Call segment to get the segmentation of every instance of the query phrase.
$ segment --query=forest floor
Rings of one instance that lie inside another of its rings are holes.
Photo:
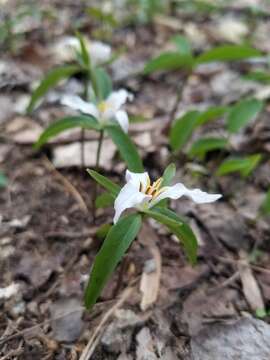
[[[192,188],[197,186],[210,192],[221,192],[224,198],[216,203],[198,206],[187,199],[176,201],[171,206],[180,214],[187,217],[199,241],[198,263],[193,268],[189,265],[179,244],[164,228],[154,223],[146,223],[92,311],[88,313],[83,306],[83,292],[93,260],[102,242],[96,231],[101,225],[112,221],[113,209],[99,209],[95,220],[91,209],[94,183],[80,164],[80,131],[70,131],[56,138],[40,151],[33,150],[33,144],[45,127],[68,112],[57,100],[64,91],[81,89],[81,80],[75,77],[54,89],[31,115],[25,115],[25,109],[34,86],[46,72],[58,63],[51,45],[61,41],[63,36],[72,35],[72,25],[77,21],[83,34],[91,38],[97,24],[82,12],[83,4],[59,4],[56,0],[54,8],[59,18],[38,22],[28,22],[16,52],[4,51],[0,61],[0,165],[8,180],[8,185],[0,191],[0,359],[107,359],[168,360],[172,359],[217,360],[236,359],[265,360],[270,358],[270,329],[268,312],[270,301],[270,236],[269,217],[258,217],[258,210],[270,183],[270,128],[269,121],[270,107],[266,105],[258,119],[231,139],[246,154],[262,152],[265,159],[248,178],[243,178],[236,174],[222,177],[210,176],[227,153],[217,151],[212,153],[199,165],[182,154],[173,157],[177,170],[176,178]],[[114,51],[118,50],[120,55],[109,68],[115,88],[125,87],[134,95],[134,101],[126,105],[128,113],[136,117],[142,116],[147,120],[132,123],[130,133],[143,159],[145,167],[154,178],[160,176],[169,162],[170,154],[166,130],[177,96],[177,90],[185,77],[181,71],[144,76],[140,73],[146,61],[171,46],[169,40],[176,32],[185,33],[197,52],[214,45],[228,41],[228,32],[221,25],[231,18],[244,25],[255,46],[266,52],[270,50],[270,13],[250,22],[244,6],[228,8],[223,14],[204,13],[191,16],[180,12],[170,16],[159,16],[149,25],[133,25],[116,28],[110,40]],[[268,86],[242,80],[242,74],[255,65],[250,60],[234,64],[214,63],[199,67],[186,81],[176,113],[180,114],[191,109],[203,109],[209,105],[225,105],[233,103],[241,96],[258,93]],[[125,165],[119,158],[115,148],[107,138],[102,150],[101,167],[103,173],[120,184],[124,181]],[[86,167],[95,166],[96,134],[89,131],[87,135]],[[196,134],[223,134],[224,124],[222,119],[210,123]],[[1,290],[12,284],[16,284],[16,292],[8,298],[1,296]],[[198,168],[204,175],[196,176]],[[10,4],[10,12],[16,11]]]

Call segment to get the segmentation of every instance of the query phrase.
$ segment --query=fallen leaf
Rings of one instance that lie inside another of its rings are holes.
[[[261,291],[250,267],[247,259],[247,255],[242,251],[240,253],[240,260],[238,263],[238,267],[242,284],[243,291],[246,299],[249,305],[254,312],[259,309],[263,309],[264,311],[264,302],[262,296]]]
[[[77,142],[69,145],[58,146],[54,148],[53,153],[53,162],[56,168],[61,168],[81,165],[81,144]],[[114,144],[109,140],[105,140],[102,147],[101,151],[100,164],[101,167],[108,170],[112,168],[112,160],[116,152],[116,148]],[[96,162],[96,158],[97,142],[85,142],[85,163],[86,167],[91,167],[95,166]]]

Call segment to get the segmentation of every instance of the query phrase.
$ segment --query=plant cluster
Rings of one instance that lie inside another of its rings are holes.
[[[107,228],[105,239],[94,261],[85,295],[86,308],[92,308],[109,278],[139,232],[143,222],[148,218],[152,218],[168,228],[170,232],[176,236],[184,247],[187,257],[192,264],[196,263],[197,251],[197,242],[196,237],[187,221],[170,209],[168,199],[178,199],[185,195],[198,204],[210,203],[220,199],[221,194],[209,194],[199,189],[189,189],[182,183],[171,185],[176,171],[174,164],[169,164],[161,177],[153,182],[144,170],[143,164],[136,147],[128,134],[129,118],[123,106],[127,100],[132,100],[132,95],[124,89],[113,91],[112,81],[105,67],[112,59],[111,50],[107,45],[93,42],[88,47],[84,38],[78,32],[74,49],[74,63],[58,67],[47,74],[33,94],[27,111],[33,111],[37,103],[48,91],[62,80],[80,73],[84,81],[84,92],[81,96],[64,94],[60,102],[77,113],[57,120],[43,132],[35,145],[36,150],[62,132],[75,127],[80,128],[82,132],[82,166],[84,166],[84,132],[90,129],[99,133],[99,138],[96,155],[96,168],[87,170],[89,175],[107,191],[94,199],[96,207],[104,207],[114,203],[115,212],[112,225]],[[179,118],[171,121],[168,142],[174,156],[185,150],[194,131],[208,122],[225,116],[228,137],[202,138],[192,143],[186,152],[189,157],[195,157],[202,161],[210,151],[230,149],[230,135],[239,131],[263,109],[264,102],[249,97],[229,106],[215,106],[202,111],[189,111]],[[230,45],[219,46],[197,56],[193,54],[189,43],[182,35],[173,38],[177,50],[164,53],[146,64],[144,74],[149,74],[155,71],[185,70],[187,78],[199,64],[215,61],[233,61],[262,56],[257,50],[248,46]],[[126,183],[122,188],[99,172],[99,162],[104,135],[108,136],[114,143],[127,166]],[[262,159],[262,154],[254,154],[243,157],[226,158],[219,166],[215,173],[220,176],[237,171],[244,176],[249,175]],[[269,191],[262,206],[263,212],[269,212],[270,197]],[[122,215],[127,209],[133,209],[132,214]]]

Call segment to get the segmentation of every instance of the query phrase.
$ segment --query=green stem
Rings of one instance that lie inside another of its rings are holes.
[[[100,158],[102,145],[104,137],[104,130],[101,130],[100,133],[98,142],[98,146],[96,156],[96,163],[95,168],[96,166],[96,171],[100,170],[99,169]]]
[[[96,171],[99,171],[100,158],[102,145],[104,137],[104,130],[101,130],[100,133],[98,141],[98,146],[96,156],[96,163],[95,165]],[[95,182],[93,190],[92,206],[93,208],[93,219],[94,223],[96,219],[96,214],[95,203],[97,195],[98,188],[98,184]]]
[[[82,128],[81,131],[81,166],[83,170],[85,167],[85,129]],[[88,90],[89,86],[89,74],[87,73],[85,74],[84,85],[84,91],[83,96],[86,102],[87,100],[88,102],[89,92]]]

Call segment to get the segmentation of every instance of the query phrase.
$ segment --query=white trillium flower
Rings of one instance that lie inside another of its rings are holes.
[[[210,203],[216,201],[223,196],[220,194],[209,194],[198,189],[187,189],[184,184],[178,183],[172,186],[168,186],[162,187],[163,178],[160,178],[151,184],[149,176],[147,172],[141,173],[134,173],[127,170],[126,173],[126,184],[120,191],[114,203],[115,215],[113,220],[115,224],[126,209],[135,207],[139,210],[146,210],[152,207],[164,198],[177,199],[183,196],[186,196],[192,199],[196,204]]]
[[[132,101],[132,94],[128,93],[125,89],[120,89],[120,90],[112,92],[105,100],[100,102],[97,104],[89,102],[83,101],[80,97],[73,95],[66,95],[62,98],[61,103],[73,109],[94,117],[102,124],[106,124],[111,121],[117,121],[125,133],[128,131],[129,121],[127,113],[125,110],[121,110],[121,107],[125,104],[128,99]]]
[[[65,36],[56,42],[52,47],[51,51],[56,60],[61,62],[66,61],[71,61],[74,59],[75,51],[80,51],[80,43],[77,37],[69,36]],[[98,41],[91,41],[84,37],[86,48],[90,55],[91,60],[93,65],[96,65],[107,62],[111,57],[112,50],[110,46],[102,42]]]

